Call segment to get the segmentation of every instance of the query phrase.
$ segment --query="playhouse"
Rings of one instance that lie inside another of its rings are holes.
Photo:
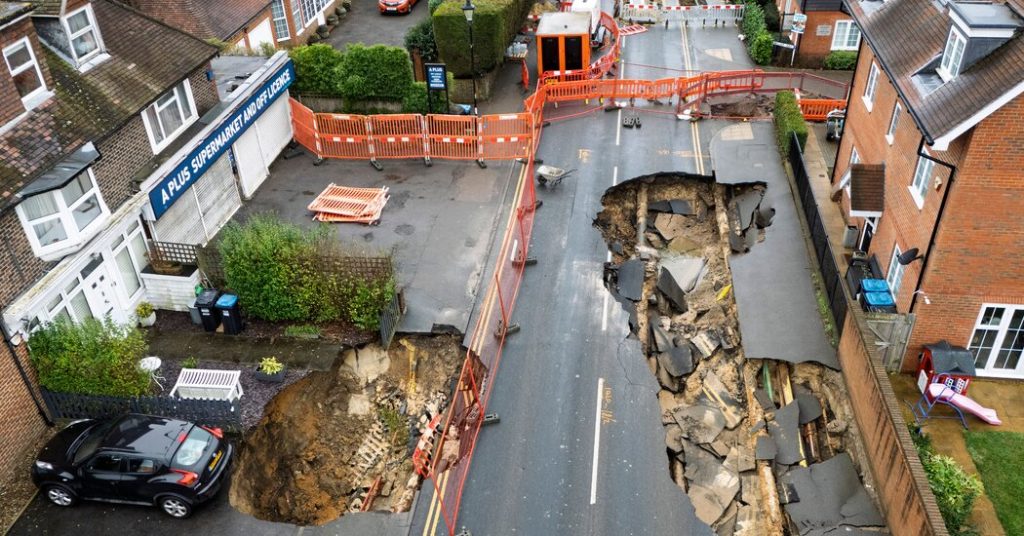
[[[970,380],[975,374],[974,356],[968,349],[951,345],[945,340],[927,345],[919,356],[917,375],[917,383],[920,390],[924,394],[927,385],[931,384],[937,375],[944,375],[944,383],[955,392],[962,395],[966,395]]]

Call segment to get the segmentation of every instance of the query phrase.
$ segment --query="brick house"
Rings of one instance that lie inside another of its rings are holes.
[[[266,0],[122,0],[127,4],[150,16],[203,40],[216,39],[232,45],[258,51],[263,44],[275,45],[276,40],[272,20],[270,2]]]
[[[864,34],[849,100],[847,125],[836,156],[833,186],[848,223],[858,228],[857,248],[874,257],[894,296],[898,312],[915,314],[915,323],[903,361],[904,370],[913,369],[923,345],[944,339],[973,350],[979,375],[1024,379],[1024,270],[1019,262],[1024,240],[1019,214],[1024,206],[1024,123],[1020,119],[1024,110],[1024,1],[1010,0],[1005,3],[846,0],[846,4]],[[914,39],[907,38],[907,29],[914,28]]]
[[[0,173],[0,334],[0,417],[8,430],[0,440],[0,474],[12,476],[17,453],[37,437],[47,422],[25,346],[33,330],[49,321],[107,317],[118,323],[135,323],[134,307],[144,299],[164,309],[184,309],[194,288],[195,270],[187,277],[155,276],[149,261],[157,240],[187,245],[205,244],[267,177],[269,165],[291,137],[287,89],[295,74],[283,51],[270,58],[230,58],[228,63],[247,62],[239,72],[253,74],[219,95],[211,64],[219,61],[217,48],[113,0],[37,0],[29,3],[0,1]],[[196,170],[183,180],[183,167]]]
[[[270,4],[275,36],[279,46],[286,47],[298,46],[305,44],[311,34],[315,33],[318,27],[326,24],[326,17],[332,13],[341,4],[341,0],[273,0]]]
[[[784,32],[792,29],[794,16],[801,13],[807,17],[804,26],[804,32],[800,35],[789,34],[791,42],[796,37],[797,44],[796,61],[799,65],[810,66],[819,66],[828,54],[834,51],[855,51],[859,48],[861,37],[860,31],[850,14],[843,6],[843,0],[775,0],[780,13]]]

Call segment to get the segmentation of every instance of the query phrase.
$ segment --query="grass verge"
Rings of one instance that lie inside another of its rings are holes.
[[[1020,500],[1024,495],[1024,453],[1024,434],[1013,432],[998,432],[994,431],[976,432],[967,431],[965,435],[967,448],[980,474],[986,493],[993,504],[998,518],[1007,534],[1024,534],[1024,510],[1020,505]]]

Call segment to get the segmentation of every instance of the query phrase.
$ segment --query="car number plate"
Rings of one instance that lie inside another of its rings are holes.
[[[396,8],[391,7],[387,8],[387,11],[395,11],[398,9]]]
[[[223,454],[223,451],[218,451],[213,458],[211,462],[208,467],[211,471],[216,467],[220,460]]]

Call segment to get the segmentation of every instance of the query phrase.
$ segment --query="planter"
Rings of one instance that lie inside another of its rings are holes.
[[[139,319],[139,324],[143,327],[151,327],[155,324],[156,320],[156,315],[155,311],[148,316]]]
[[[255,368],[255,378],[259,381],[270,383],[280,383],[284,380],[286,372],[286,368],[284,368],[280,371],[274,374],[268,374],[261,372],[259,368]]]

